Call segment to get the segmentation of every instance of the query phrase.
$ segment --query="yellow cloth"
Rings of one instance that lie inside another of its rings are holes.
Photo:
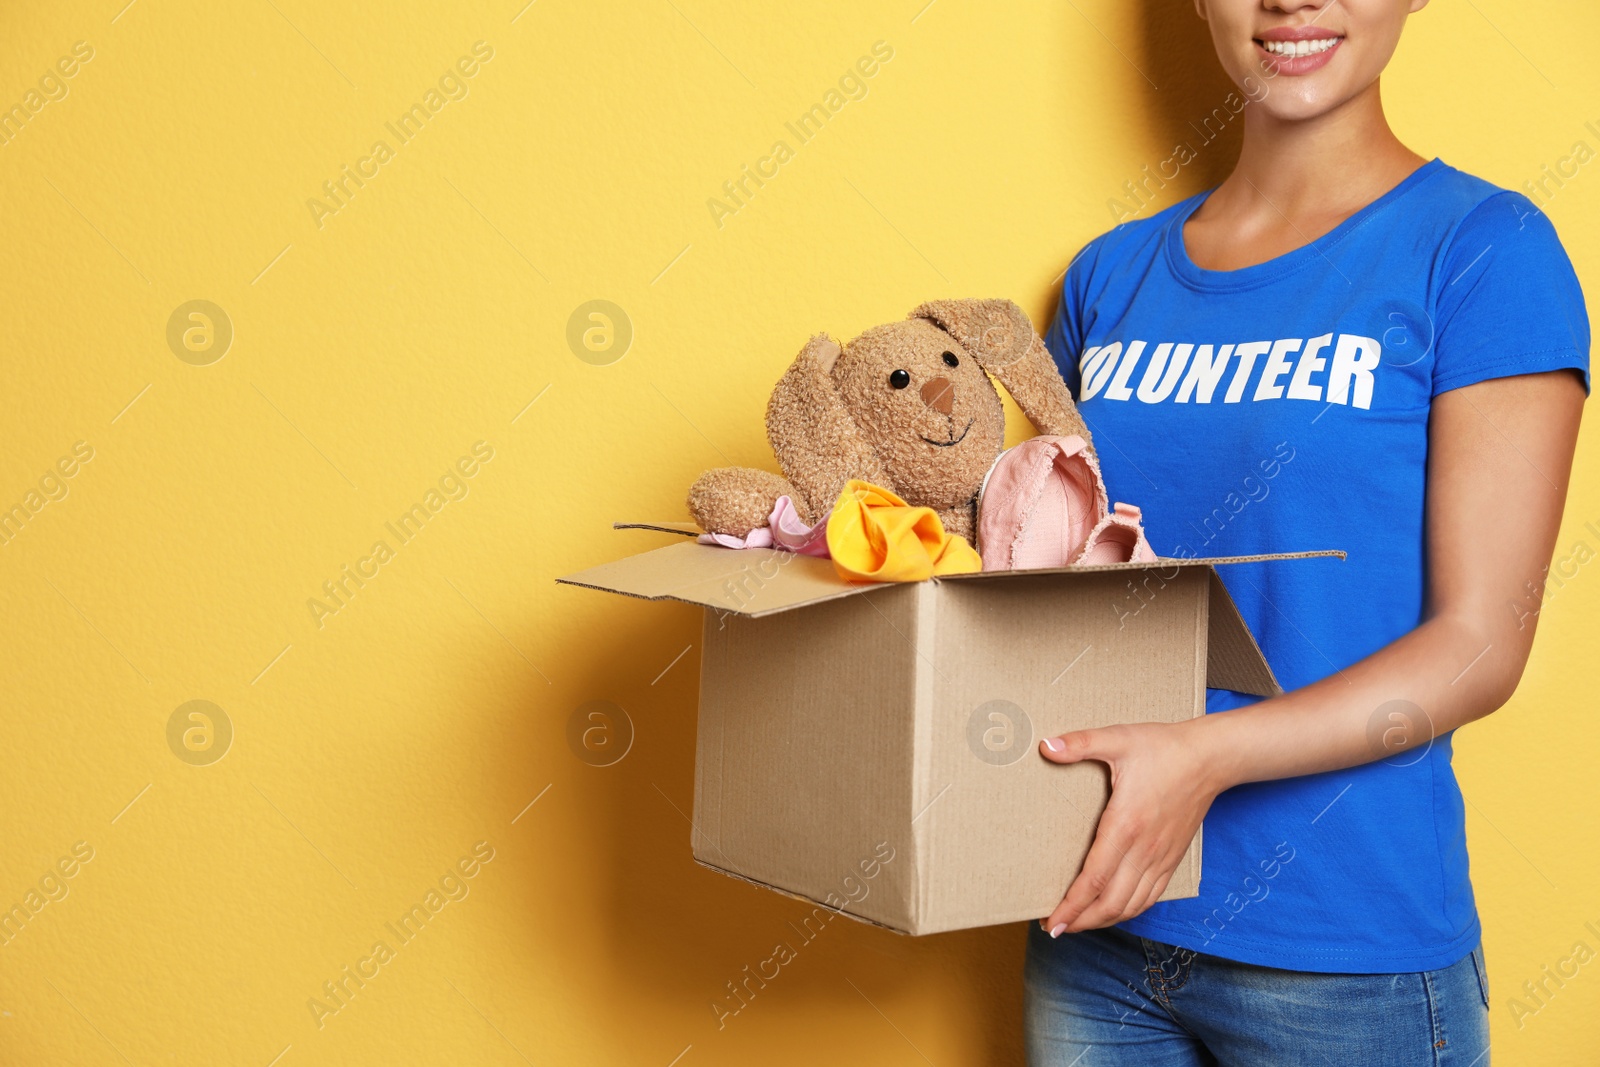
[[[861,581],[919,581],[938,575],[981,571],[981,557],[964,538],[946,533],[936,512],[928,507],[912,507],[896,494],[865,481],[850,480],[826,521],[826,542],[837,572],[846,579]]]

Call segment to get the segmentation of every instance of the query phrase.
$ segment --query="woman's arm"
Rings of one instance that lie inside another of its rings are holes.
[[[1055,933],[1107,926],[1144,912],[1158,898],[1216,796],[1233,785],[1327,771],[1385,758],[1493,712],[1510,698],[1526,665],[1567,488],[1585,392],[1578,376],[1565,370],[1484,381],[1437,395],[1430,411],[1427,514],[1427,604],[1422,625],[1367,658],[1301,690],[1252,705],[1175,724],[1131,724],[1075,732],[1043,741],[1042,754],[1058,764],[1094,759],[1109,765],[1113,791],[1083,868],[1043,927]],[[1399,699],[1421,712],[1388,720],[1383,706]]]

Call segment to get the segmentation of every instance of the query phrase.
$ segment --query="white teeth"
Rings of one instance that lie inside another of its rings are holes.
[[[1333,37],[1309,40],[1291,41],[1279,41],[1267,40],[1262,42],[1262,47],[1271,54],[1291,58],[1320,54],[1335,46],[1343,38]]]

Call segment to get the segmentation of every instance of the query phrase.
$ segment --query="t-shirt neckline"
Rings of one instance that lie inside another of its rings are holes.
[[[1191,260],[1183,241],[1183,227],[1187,220],[1214,191],[1214,187],[1194,196],[1174,213],[1168,224],[1165,237],[1166,258],[1173,273],[1180,281],[1192,288],[1214,291],[1249,289],[1296,271],[1313,261],[1325,259],[1328,250],[1376,213],[1446,167],[1439,157],[1434,157],[1414,170],[1393,187],[1360,209],[1328,232],[1307,244],[1261,263],[1233,270],[1213,270],[1200,267]]]

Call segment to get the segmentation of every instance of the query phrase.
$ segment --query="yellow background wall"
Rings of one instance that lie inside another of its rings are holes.
[[[93,53],[1,150],[0,506],[40,506],[0,551],[4,725],[0,901],[41,905],[0,950],[0,1061],[10,1064],[769,1063],[1018,1063],[1021,926],[915,939],[835,922],[721,1029],[711,1006],[745,965],[767,958],[802,905],[695,867],[689,853],[698,613],[554,586],[555,576],[659,543],[652,534],[611,532],[612,519],[681,519],[684,487],[707,465],[770,462],[759,422],[766,391],[811,331],[846,337],[937,295],[1011,295],[1044,324],[1059,273],[1080,244],[1112,223],[1107,203],[1228,92],[1185,0],[742,4],[719,0],[355,5],[286,0],[80,0],[6,7],[0,18],[0,103],[21,102],[79,41]],[[1457,740],[1491,979],[1497,1064],[1578,1063],[1600,1040],[1600,965],[1590,965],[1518,1027],[1508,999],[1600,928],[1592,775],[1600,749],[1592,670],[1600,580],[1577,563],[1548,604],[1532,666],[1514,703]],[[1600,136],[1600,71],[1590,57],[1600,16],[1590,4],[1437,3],[1413,20],[1385,87],[1398,132],[1422,152],[1517,188]],[[1600,168],[1589,168],[1547,202],[1592,297],[1600,291]],[[594,767],[568,745],[568,718],[590,700],[623,708],[634,734],[620,762]],[[634,334],[626,353],[580,359],[566,341],[569,316],[595,298],[622,308]],[[894,53],[809,144],[784,130],[880,40]],[[1588,427],[1559,554],[1600,542],[1600,465]],[[386,129],[481,40],[492,53],[407,143]],[[720,227],[706,202],[784,139],[794,152]],[[197,334],[169,345],[168,319],[191,300],[211,301],[232,325],[231,344]],[[1219,179],[1237,146],[1226,137],[1159,194],[1163,205]],[[307,1007],[349,965],[374,976],[336,1013]],[[442,908],[408,943],[387,929],[433,889]],[[404,544],[386,528],[433,489],[437,512]],[[348,564],[372,574],[341,606],[322,591]],[[322,191],[348,164],[372,175],[339,206]],[[383,139],[393,158],[361,164]]]

